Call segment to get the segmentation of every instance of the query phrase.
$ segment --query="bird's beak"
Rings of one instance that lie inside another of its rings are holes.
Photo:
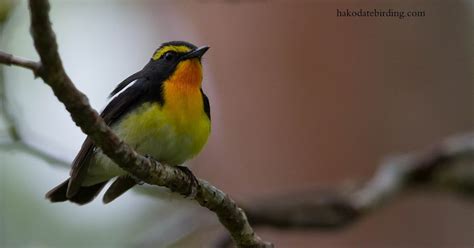
[[[200,47],[186,54],[181,57],[181,60],[185,60],[194,58],[198,58],[200,59],[206,52],[209,48],[208,46],[202,46],[204,47]]]

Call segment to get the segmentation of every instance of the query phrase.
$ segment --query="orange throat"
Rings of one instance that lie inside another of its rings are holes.
[[[202,67],[201,62],[197,59],[190,59],[192,60],[187,60],[180,62],[177,66],[175,71],[167,81],[166,83],[171,84],[177,87],[201,89],[200,88],[203,76],[202,71]]]
[[[180,62],[172,76],[163,83],[164,101],[164,108],[171,111],[175,117],[186,118],[186,119],[196,117],[203,111],[203,104],[200,89],[203,76],[201,63],[197,58]]]

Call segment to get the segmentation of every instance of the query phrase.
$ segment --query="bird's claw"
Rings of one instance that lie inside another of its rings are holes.
[[[198,179],[197,179],[189,168],[184,166],[177,166],[178,170],[179,169],[191,178],[191,191],[186,197],[193,199],[195,198],[197,194],[197,190],[199,186],[199,182]]]
[[[139,185],[143,185],[144,183],[144,181],[139,178],[134,176],[135,175],[129,174],[129,177],[133,179],[134,181],[135,179],[136,184]]]
[[[145,154],[144,157],[148,159],[153,159],[153,157],[151,155],[147,154]]]

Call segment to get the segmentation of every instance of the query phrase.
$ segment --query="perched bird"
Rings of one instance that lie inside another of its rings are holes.
[[[115,88],[110,95],[111,99],[101,114],[104,120],[121,139],[141,154],[148,155],[162,163],[174,166],[179,166],[199,153],[207,141],[211,127],[211,121],[209,100],[202,90],[201,85],[203,76],[201,58],[208,49],[206,46],[198,48],[194,45],[183,41],[173,41],[162,44],[155,52],[147,65],[140,71],[128,77]],[[113,200],[135,185],[137,181],[123,170],[105,155],[94,144],[90,138],[86,138],[79,152],[73,162],[70,174],[70,178],[48,192],[45,196],[52,202],[70,201],[81,205],[92,201],[111,178],[118,177],[104,195],[103,202],[107,203]]]

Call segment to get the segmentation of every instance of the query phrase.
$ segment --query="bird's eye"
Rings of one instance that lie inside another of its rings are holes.
[[[163,57],[166,61],[171,61],[173,60],[175,56],[174,52],[168,52],[164,54]]]

